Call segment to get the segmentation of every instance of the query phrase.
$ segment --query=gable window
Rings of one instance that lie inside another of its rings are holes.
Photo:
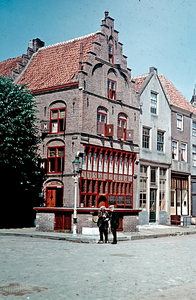
[[[114,100],[116,100],[116,81],[114,81],[110,79],[108,79],[108,98]]]
[[[192,148],[192,164],[195,168],[196,166],[196,145],[193,145]]]
[[[193,121],[192,126],[192,136],[196,137],[196,122]]]
[[[178,145],[176,141],[172,141],[172,159],[177,160],[178,158]]]
[[[182,130],[182,115],[177,114],[177,128],[178,130]]]
[[[48,148],[48,172],[51,173],[60,173],[64,171],[64,147],[50,147],[52,148]]]
[[[126,133],[127,123],[126,116],[125,116],[121,114],[120,116],[119,114],[118,121],[117,136],[119,138],[125,141],[126,139]]]
[[[163,152],[164,150],[164,133],[160,131],[158,131],[157,134],[157,151]]]
[[[65,108],[61,108],[57,109],[53,109],[51,110],[50,119],[50,132],[53,133],[60,133],[64,132],[65,128]]]
[[[150,110],[152,114],[157,114],[157,94],[152,92],[151,92],[151,97],[150,106]]]
[[[102,108],[101,112],[98,108],[97,115],[97,134],[102,134],[100,135],[106,136],[106,131],[107,117],[107,113],[102,111],[104,110]]]
[[[113,45],[112,44],[108,44],[108,51],[109,61],[112,65],[113,63]]]
[[[150,145],[150,129],[145,127],[143,127],[142,142],[142,147],[146,149],[149,149]]]
[[[187,162],[187,145],[185,143],[181,143],[181,161]]]

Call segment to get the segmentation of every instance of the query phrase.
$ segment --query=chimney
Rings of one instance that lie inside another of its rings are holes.
[[[29,41],[28,48],[32,49],[34,52],[37,52],[39,48],[44,47],[45,45],[45,43],[38,38],[34,39]]]
[[[105,18],[107,18],[109,14],[109,12],[107,11],[105,11]]]
[[[153,73],[157,74],[157,68],[153,67],[150,67],[149,72],[151,73]]]

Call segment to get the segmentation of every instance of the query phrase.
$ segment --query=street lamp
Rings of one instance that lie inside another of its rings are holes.
[[[75,156],[75,158],[73,162],[72,161],[73,168],[74,178],[73,176],[74,180],[75,190],[74,207],[73,221],[72,232],[73,230],[73,235],[76,235],[77,233],[77,208],[76,210],[77,204],[77,194],[78,178],[79,178],[78,174],[81,172],[80,165],[79,157],[77,156]]]

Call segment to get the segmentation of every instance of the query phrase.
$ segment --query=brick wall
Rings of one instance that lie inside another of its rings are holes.
[[[51,232],[49,231],[54,231],[55,214],[53,213],[36,213],[36,231],[46,231]]]
[[[123,231],[126,232],[135,232],[136,230],[136,225],[137,227],[139,223],[138,216],[124,216],[123,219]]]
[[[78,233],[82,233],[82,227],[96,228],[97,227],[97,223],[93,222],[93,215],[91,214],[78,214],[77,217],[77,231]]]

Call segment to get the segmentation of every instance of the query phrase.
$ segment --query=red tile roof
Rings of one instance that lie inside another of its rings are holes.
[[[183,109],[186,110],[190,111],[195,114],[196,114],[196,110],[188,101],[174,86],[164,75],[158,75],[159,78],[165,92],[170,104]]]
[[[78,74],[80,57],[80,46],[82,42],[83,47],[82,62],[87,61],[87,52],[93,50],[92,43],[93,42],[97,41],[97,33],[73,40],[67,42],[61,43],[54,45],[41,48],[35,53],[26,68],[17,81],[17,84],[28,83],[28,88],[34,91],[53,87],[62,86],[66,84],[75,82]]]
[[[167,97],[170,104],[183,109],[186,110],[187,110],[195,114],[196,114],[196,110],[188,101],[174,86],[164,75],[158,75],[159,79]],[[135,91],[138,92],[139,92],[140,88],[143,86],[146,79],[149,75],[150,74],[146,74],[144,75],[133,77],[133,79],[135,82]]]
[[[19,56],[19,57],[8,59],[4,61],[0,62],[0,75],[5,75],[11,77],[12,75],[12,74],[11,70],[17,68],[17,63],[18,61],[22,62],[22,56]]]
[[[133,79],[135,82],[135,91],[138,92],[139,92],[139,91],[147,77],[148,77],[149,74],[146,74],[144,75],[133,77]]]

